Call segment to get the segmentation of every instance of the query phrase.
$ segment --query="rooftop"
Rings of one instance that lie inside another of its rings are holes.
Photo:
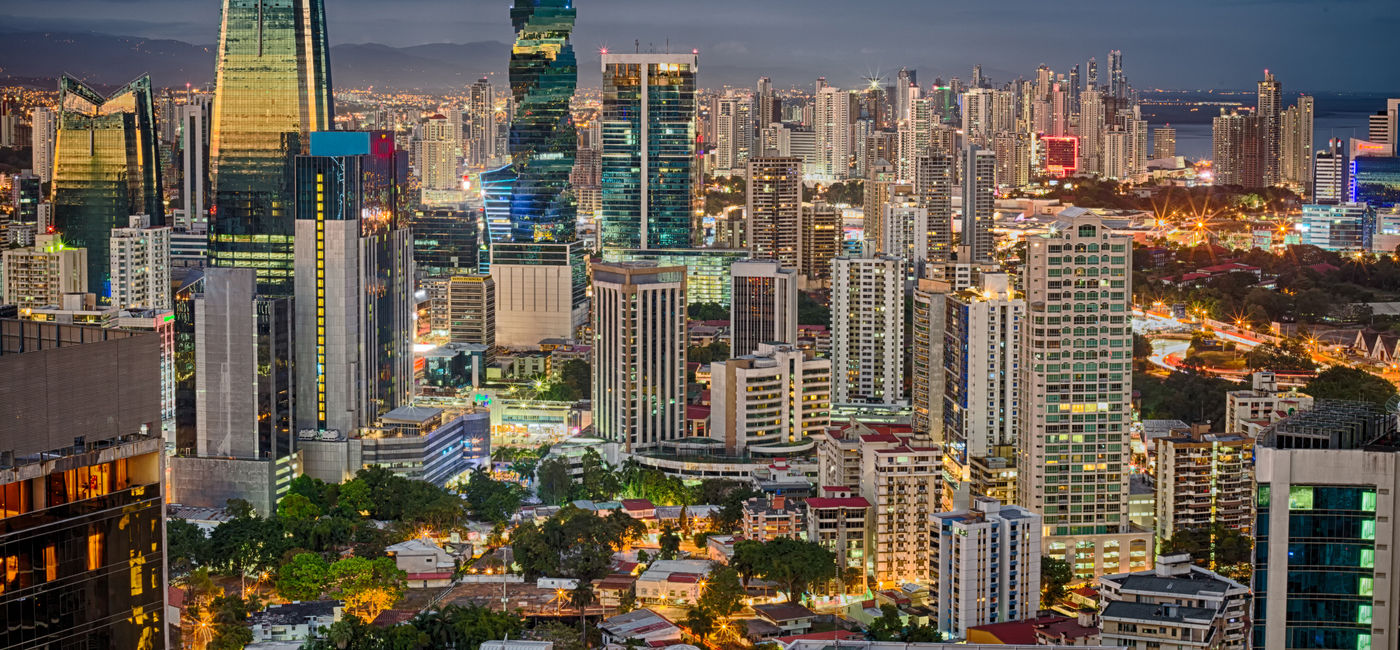
[[[334,617],[336,609],[343,607],[342,601],[326,600],[322,601],[296,601],[289,603],[269,605],[264,611],[249,614],[249,620],[252,625],[293,625],[305,623],[308,619],[320,617]]]

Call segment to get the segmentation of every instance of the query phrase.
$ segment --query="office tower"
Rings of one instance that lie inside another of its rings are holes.
[[[87,291],[104,300],[108,297],[109,263],[108,239],[111,230],[124,224],[130,214],[148,214],[153,225],[164,225],[162,186],[149,77],[140,77],[106,97],[79,81],[65,75],[59,83],[60,105],[52,187],[54,229],[63,235],[67,244],[87,249]]]
[[[1102,174],[1107,178],[1112,179],[1125,180],[1131,177],[1133,164],[1132,151],[1132,134],[1118,127],[1111,127],[1103,133]]]
[[[583,241],[565,244],[538,245],[534,244],[494,244],[491,248],[490,273],[496,285],[497,345],[512,347],[537,347],[541,340],[552,338],[573,338],[576,330],[588,322],[587,269],[588,249]]]
[[[896,404],[903,402],[904,312],[905,293],[902,259],[893,256],[880,255],[872,257],[839,257],[833,260],[833,286],[831,295],[832,331],[833,403]]]
[[[851,126],[849,93],[834,87],[823,87],[818,93],[815,100],[815,124],[819,174],[834,180],[843,180],[849,176],[850,159],[852,150],[851,143]]]
[[[806,509],[807,541],[816,543],[833,552],[838,565],[838,578],[846,591],[864,592],[867,573],[865,567],[868,546],[867,523],[871,507],[870,501],[858,495],[856,486],[819,486],[817,496],[809,497],[804,502]],[[847,568],[855,568],[859,576],[859,582],[848,584],[844,578]]]
[[[36,236],[33,247],[8,249],[0,253],[0,302],[26,308],[33,308],[59,305],[64,294],[87,292],[88,285],[88,250],[68,246],[58,235],[42,234]]]
[[[841,254],[843,239],[842,219],[840,210],[822,201],[802,206],[799,216],[798,274],[804,288],[829,288],[831,277],[831,260]]]
[[[1351,167],[1351,202],[1364,203],[1378,210],[1390,210],[1400,204],[1400,157],[1357,155],[1352,158]]]
[[[464,154],[470,167],[483,167],[496,157],[497,128],[494,104],[494,90],[488,78],[483,77],[470,86],[467,106],[465,112],[464,137]]]
[[[1078,171],[1086,173],[1100,173],[1102,169],[1102,144],[1103,132],[1106,122],[1106,114],[1102,93],[1091,84],[1081,99],[1081,111],[1077,129],[1079,148],[1079,156]],[[1094,63],[1091,61],[1091,71]]]
[[[929,624],[945,634],[960,638],[966,637],[968,627],[1029,618],[1040,608],[1042,518],[1027,509],[1012,505],[1004,505],[991,498],[977,498],[958,509],[932,514],[929,576],[932,616]]]
[[[783,267],[773,260],[747,260],[733,263],[730,270],[732,281],[730,316],[730,356],[734,357],[755,354],[761,345],[767,343],[783,343],[795,345],[797,340],[798,277],[795,269]]]
[[[1177,435],[1154,438],[1156,465],[1155,529],[1159,543],[1182,531],[1201,531],[1219,525],[1239,531],[1247,537],[1253,535],[1253,458],[1255,438],[1237,433],[1210,433],[1192,431]]]
[[[495,283],[489,275],[470,274],[455,276],[447,281],[448,339],[454,343],[469,343],[487,347],[488,361],[496,342],[495,310],[496,306]]]
[[[54,110],[46,107],[34,107],[31,112],[32,140],[32,152],[31,163],[32,169],[39,177],[42,183],[46,183],[52,180],[58,123],[58,117]]]
[[[1131,417],[1130,238],[1111,234],[1098,217],[1082,214],[1043,235],[1029,239],[1024,285],[1027,309],[1019,363],[1021,420],[1017,448],[1018,502],[1044,516],[1048,554],[1071,561],[1076,575],[1087,576],[1147,568],[1150,533],[1130,529],[1128,520],[1129,432]],[[1092,462],[1080,461],[1089,444],[1097,451]]]
[[[1039,139],[1044,153],[1044,170],[1046,174],[1056,177],[1062,178],[1074,175],[1079,168],[1082,159],[1080,153],[1080,138],[1076,136],[1070,136],[1062,138],[1044,137]]]
[[[751,353],[736,355],[728,360],[711,364],[711,436],[722,444],[729,454],[744,455],[749,446],[780,445],[805,442],[825,430],[830,423],[831,389],[831,360],[815,358],[813,352],[800,350],[795,345],[762,343]]]
[[[129,227],[112,229],[110,237],[110,257],[111,305],[124,310],[158,310],[167,311],[171,309],[171,241],[172,229],[168,226],[152,226],[148,215],[134,215],[129,218]]]
[[[601,239],[603,247],[635,249],[688,247],[691,243],[691,231],[696,132],[695,80],[699,62],[696,54],[622,54],[606,53],[602,55],[603,80],[601,170]]]
[[[181,199],[185,216],[183,229],[192,232],[207,232],[210,189],[210,162],[209,153],[211,112],[207,95],[200,95],[197,100],[176,107],[180,140],[181,166]]]
[[[949,259],[952,251],[952,192],[954,173],[954,157],[939,152],[916,157],[913,189],[920,205],[927,213],[927,227],[922,234],[925,244],[927,262],[940,263]]]
[[[1078,115],[1080,108],[1080,100],[1083,87],[1080,75],[1080,66],[1077,64],[1071,68],[1068,79],[1068,89],[1070,97],[1070,113],[1074,115]]]
[[[1325,250],[1348,253],[1369,252],[1376,229],[1376,210],[1367,204],[1345,202],[1334,204],[1304,204],[1298,228],[1302,233],[1301,244],[1316,246]]]
[[[963,97],[962,112],[962,127],[966,138],[966,142],[984,146],[989,143],[991,138],[994,134],[993,127],[994,116],[993,104],[994,92],[989,89],[974,88],[969,90]]]
[[[1260,176],[1263,187],[1277,184],[1280,179],[1280,122],[1281,108],[1280,97],[1281,85],[1266,68],[1263,80],[1258,82],[1256,113],[1258,120],[1259,136]]]
[[[1298,97],[1295,103],[1283,112],[1280,122],[1280,178],[1281,182],[1300,188],[1309,193],[1312,176],[1314,113],[1314,97],[1304,95]]]
[[[912,308],[909,337],[911,348],[911,385],[912,429],[915,437],[938,444],[944,443],[944,400],[946,373],[944,369],[945,342],[946,302],[950,287],[945,281],[920,277],[911,296]]]
[[[799,261],[799,226],[803,207],[801,202],[802,186],[801,160],[797,158],[755,157],[748,161],[747,205],[749,246],[751,256],[756,259],[775,259],[785,268],[797,269]]]
[[[0,607],[6,614],[0,642],[4,647],[167,648],[165,552],[160,386],[160,336],[106,328],[0,319],[0,401],[7,413],[0,426],[0,455],[5,469],[0,474],[0,544],[5,560]]]
[[[259,513],[272,514],[278,499],[297,472],[298,455],[295,451],[293,408],[295,402],[293,307],[291,297],[266,297],[258,294],[255,268],[225,268],[208,268],[200,279],[176,293],[176,406],[175,455],[170,458],[170,501],[190,506],[220,508],[231,498],[247,499]]]
[[[224,0],[217,56],[217,73],[209,151],[214,203],[210,222],[209,257],[211,266],[257,268],[259,293],[266,297],[292,295],[295,239],[293,173],[295,156],[309,151],[309,133],[333,129],[334,110],[323,0],[282,0],[277,3]]]
[[[726,308],[730,308],[732,287],[731,266],[750,257],[747,249],[719,248],[694,248],[690,249],[664,249],[605,251],[602,258],[604,262],[648,262],[663,266],[685,266],[687,275],[687,297],[689,304],[708,303],[718,304]]]
[[[1029,134],[1003,131],[995,135],[993,149],[996,161],[995,186],[1000,187],[1020,188],[1030,184],[1032,160],[1032,144]]]
[[[1327,144],[1327,148],[1317,151],[1313,157],[1313,172],[1311,188],[1313,202],[1319,204],[1334,205],[1348,201],[1351,193],[1351,182],[1349,152],[1344,141],[1333,137]]]
[[[423,277],[447,277],[465,272],[469,273],[478,271],[482,245],[478,212],[439,208],[423,208],[414,211],[409,220],[409,227],[413,236],[414,264]]]
[[[662,443],[684,437],[686,342],[686,272],[684,267],[634,263],[593,265],[594,288],[592,397],[594,425],[600,438],[618,442],[628,454],[655,449]]]
[[[296,414],[298,430],[337,431],[348,436],[409,400],[412,371],[413,298],[412,241],[398,214],[398,183],[393,133],[385,131],[367,132],[312,132],[310,154],[296,158],[296,319],[302,334],[296,341],[298,407]]]
[[[991,262],[995,240],[992,230],[995,211],[996,190],[994,185],[996,165],[996,157],[993,151],[973,145],[963,150],[962,182],[962,213],[961,240],[963,244],[970,247],[974,262]]]
[[[1026,324],[1026,302],[1013,291],[1010,275],[998,273],[982,274],[976,286],[947,295],[943,335],[945,348],[943,356],[944,386],[942,413],[945,469],[952,484],[948,486],[948,495],[967,485],[972,496],[985,496],[1008,501],[1014,498],[1014,490],[1000,484],[987,484],[974,468],[989,466],[988,458],[1000,458],[1013,462],[1012,449],[1016,442],[1022,395],[1020,391],[1020,357],[1021,337]]]
[[[1248,586],[1201,567],[1192,565],[1190,554],[1158,557],[1153,570],[1102,576],[1099,581],[1100,643],[1120,647],[1190,648],[1207,647],[1223,650],[1243,650],[1250,647],[1249,638],[1251,594]]]
[[[1153,153],[1152,157],[1154,160],[1175,157],[1176,153],[1176,130],[1168,124],[1162,127],[1159,127],[1153,130]]]
[[[1400,515],[1395,489],[1400,476],[1400,448],[1395,445],[1395,417],[1368,403],[1320,400],[1314,409],[1281,421],[1266,429],[1255,448],[1256,505],[1253,630],[1253,647],[1288,648],[1291,639],[1325,639],[1329,647],[1391,647],[1400,619],[1387,578],[1400,570],[1391,525]],[[1288,615],[1288,611],[1320,613],[1306,616]]]
[[[428,118],[426,122],[420,126],[420,134],[412,143],[415,159],[415,168],[424,190],[449,190],[461,188],[461,180],[457,173],[456,141],[452,136],[455,125],[445,116],[439,113]]]
[[[1212,137],[1214,185],[1237,185],[1249,188],[1261,187],[1263,180],[1260,153],[1260,120],[1258,116],[1241,114],[1237,112],[1227,113],[1222,107],[1220,115],[1213,118]]]

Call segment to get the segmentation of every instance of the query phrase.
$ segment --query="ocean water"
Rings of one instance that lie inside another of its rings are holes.
[[[1332,93],[1315,93],[1314,149],[1322,149],[1329,138],[1367,138],[1369,115],[1384,108],[1386,95],[1380,94]],[[1148,104],[1142,107],[1143,118],[1149,122],[1149,130],[1169,123],[1176,130],[1177,154],[1193,160],[1210,158],[1212,154],[1211,120],[1220,113],[1221,106],[1204,105],[1195,107],[1187,106],[1165,106]],[[1181,101],[1236,102],[1244,106],[1253,107],[1256,101],[1253,93],[1239,93],[1228,95],[1213,93],[1144,93],[1143,101],[1162,99]],[[1296,94],[1285,93],[1282,102],[1284,109],[1291,105]]]

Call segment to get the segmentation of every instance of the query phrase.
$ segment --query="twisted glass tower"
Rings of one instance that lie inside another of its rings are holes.
[[[292,293],[294,223],[293,186],[295,156],[308,152],[310,132],[332,129],[333,111],[323,0],[223,0],[216,86],[212,123],[210,149],[214,202],[210,217],[209,263],[214,266],[256,268],[259,293],[281,297]]]
[[[129,215],[148,214],[153,225],[164,225],[159,159],[149,76],[141,76],[107,97],[66,74],[59,80],[60,104],[52,188],[54,227],[70,245],[87,248],[88,291],[105,300],[109,295],[109,242],[112,229],[126,226]]]
[[[572,242],[576,236],[576,202],[568,181],[574,162],[577,139],[569,105],[577,83],[577,62],[569,40],[576,16],[571,0],[516,0],[510,13],[517,37],[509,64],[509,76],[515,107],[509,138],[510,165],[481,176],[487,197],[487,224],[493,242]]]

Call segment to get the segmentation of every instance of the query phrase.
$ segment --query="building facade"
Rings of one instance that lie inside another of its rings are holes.
[[[953,637],[966,637],[968,627],[1030,618],[1039,608],[1041,592],[1041,522],[1039,516],[1023,508],[1002,504],[991,498],[977,498],[966,508],[933,514],[930,553],[930,604],[935,613],[928,624]]]
[[[804,442],[830,425],[831,383],[831,362],[789,345],[765,344],[758,345],[754,353],[711,364],[711,392],[710,434],[734,454],[741,454],[750,446],[780,445]]]
[[[730,313],[730,352],[733,357],[754,354],[763,343],[797,344],[797,311],[798,277],[795,269],[782,267],[774,260],[746,260],[733,263],[730,269],[732,283]]]
[[[171,245],[172,229],[167,226],[152,226],[148,215],[135,215],[130,218],[128,227],[112,229],[110,240],[110,277],[111,304],[118,309],[148,309],[169,310],[171,306]]]
[[[644,451],[684,435],[686,342],[685,327],[686,283],[684,267],[635,264],[594,264],[593,355],[593,422],[599,437],[618,442],[625,452]]]
[[[897,404],[904,401],[903,362],[905,342],[904,319],[904,280],[902,259],[882,254],[875,257],[840,257],[833,260],[833,288],[831,292],[833,403]]]

